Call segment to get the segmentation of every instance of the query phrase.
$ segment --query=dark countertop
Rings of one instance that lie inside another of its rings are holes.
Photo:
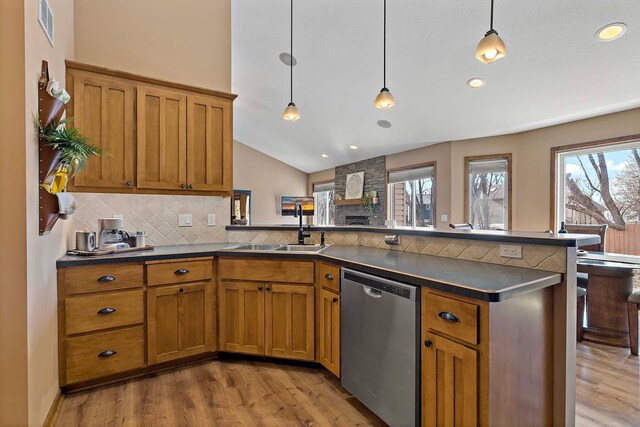
[[[401,227],[391,228],[368,226],[315,226],[304,225],[306,230],[309,226],[312,231],[324,231],[329,232],[333,231],[346,232],[370,232],[390,234],[409,235],[489,241],[517,244],[531,244],[570,247],[577,247],[600,243],[600,237],[596,235],[557,233],[514,231],[476,230],[456,230],[448,228],[416,227]],[[255,231],[266,230],[272,231],[285,230],[289,231],[298,229],[298,225],[229,225],[225,228],[230,231],[244,231],[251,230]]]
[[[334,262],[346,267],[419,286],[425,286],[459,295],[492,302],[500,301],[517,295],[560,283],[563,275],[557,273],[516,267],[484,263],[359,246],[335,246],[327,247],[319,253],[306,253],[241,251],[224,249],[237,243],[213,244],[160,246],[151,251],[132,252],[95,257],[66,255],[57,261],[57,268],[85,265],[105,264],[207,256],[249,256],[259,258],[276,258],[321,259]]]

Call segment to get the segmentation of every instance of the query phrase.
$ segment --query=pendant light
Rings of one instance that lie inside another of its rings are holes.
[[[391,108],[396,105],[395,99],[391,93],[386,86],[386,0],[383,0],[384,15],[383,34],[383,86],[376,98],[375,97],[374,106],[379,109],[386,110]]]
[[[484,37],[478,44],[476,48],[475,55],[480,62],[488,64],[497,60],[505,57],[507,53],[506,47],[504,42],[493,28],[494,0],[491,0],[491,7],[490,30],[486,33]]]
[[[290,31],[290,101],[283,113],[282,118],[288,121],[295,121],[300,119],[300,113],[297,107],[293,101],[293,65],[294,61],[293,52],[293,0],[291,0],[291,8]]]

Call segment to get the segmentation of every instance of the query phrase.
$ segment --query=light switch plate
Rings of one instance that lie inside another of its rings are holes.
[[[522,259],[522,246],[518,245],[500,245],[500,255],[501,257],[512,258]]]
[[[448,215],[446,214],[442,214],[441,217],[440,221],[443,222],[449,221],[448,220]]]
[[[214,214],[208,214],[207,219],[209,227],[210,226],[215,226],[216,224],[216,215]]]
[[[191,227],[192,225],[192,214],[179,214],[179,227]]]

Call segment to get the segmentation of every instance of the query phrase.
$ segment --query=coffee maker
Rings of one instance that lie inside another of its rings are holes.
[[[98,250],[112,250],[125,249],[130,247],[128,243],[129,237],[128,233],[122,230],[123,224],[123,218],[100,218],[98,221]]]

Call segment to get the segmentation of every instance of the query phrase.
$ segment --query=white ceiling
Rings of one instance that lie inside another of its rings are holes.
[[[382,85],[382,0],[295,0],[294,55],[299,62],[294,68],[294,99],[303,117],[297,122],[286,122],[280,117],[289,100],[289,69],[277,58],[280,53],[289,51],[289,0],[233,0],[232,5],[232,85],[237,97],[234,110],[234,138],[308,173],[375,156],[389,154],[444,141],[511,133],[585,118],[640,106],[640,0],[495,0],[495,27],[507,45],[508,57],[487,66],[474,59],[474,47],[488,29],[490,0],[388,0],[387,85],[396,98],[397,106],[387,111],[376,110],[372,103]],[[607,23],[622,21],[629,27],[623,38],[610,42],[599,42],[594,32]],[[484,89],[470,89],[465,83],[476,75],[487,80]],[[382,118],[391,122],[393,127],[384,130],[375,123]],[[348,148],[357,144],[357,152]]]

